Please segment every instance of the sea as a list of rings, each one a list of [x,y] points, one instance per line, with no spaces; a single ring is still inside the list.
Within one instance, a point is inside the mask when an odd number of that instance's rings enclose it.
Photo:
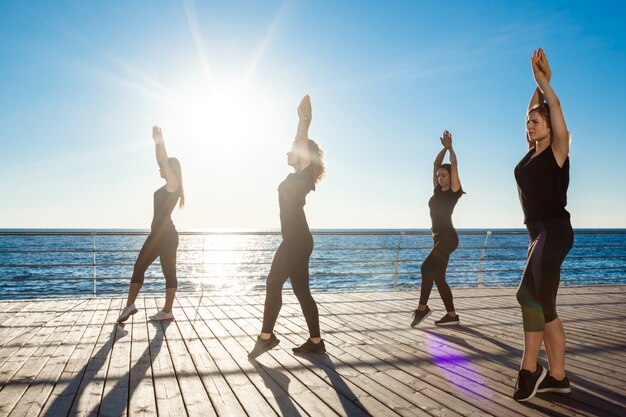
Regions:
[[[147,230],[124,230],[0,229],[0,299],[64,297],[123,296],[127,291],[134,263],[147,235]],[[420,283],[420,266],[432,247],[432,237],[429,230],[333,229],[329,230],[313,230],[315,246],[310,262],[310,286],[314,292],[418,290]],[[281,241],[280,234],[275,230],[238,232],[181,232],[177,258],[178,290],[183,292],[212,295],[257,294],[263,291],[274,254]],[[452,287],[474,287],[517,286],[524,268],[528,239],[524,229],[459,229],[459,247],[450,258],[446,278]],[[562,267],[561,285],[626,284],[626,229],[575,229],[575,242]],[[147,271],[143,289],[144,293],[163,294],[165,283],[158,259]],[[284,290],[290,290],[288,281]]]

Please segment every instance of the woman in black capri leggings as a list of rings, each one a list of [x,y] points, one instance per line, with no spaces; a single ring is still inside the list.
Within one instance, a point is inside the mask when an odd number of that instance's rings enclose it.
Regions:
[[[561,265],[572,246],[574,237],[569,214],[565,208],[567,201],[567,190],[569,183],[569,135],[559,100],[550,84],[551,70],[544,52],[541,48],[534,52],[531,61],[534,77],[537,85],[530,102],[526,120],[526,135],[529,151],[515,168],[515,176],[526,225],[529,233],[529,246],[526,266],[517,293],[517,299],[521,306],[524,331],[524,353],[513,397],[519,401],[528,401],[538,392],[570,393],[570,385],[565,373],[565,332],[556,311],[556,297],[560,279]],[[538,362],[538,356],[542,343],[544,343],[549,364],[549,374]]]
[[[306,220],[304,209],[306,195],[313,190],[324,174],[323,154],[316,142],[308,138],[308,131],[312,117],[310,99],[308,95],[302,99],[298,108],[299,120],[296,137],[291,149],[287,154],[287,163],[296,169],[278,186],[282,241],[274,257],[267,280],[262,330],[253,349],[248,356],[254,358],[278,345],[279,341],[273,333],[274,326],[282,305],[282,288],[286,280],[290,278],[294,292],[301,306],[309,330],[310,338],[301,346],[293,349],[294,353],[325,353],[325,345],[320,335],[318,309],[309,289],[309,261],[313,248],[313,239]]]
[[[458,247],[458,237],[453,225],[451,218],[455,205],[463,193],[459,179],[456,155],[452,147],[452,138],[450,133],[446,130],[441,138],[443,148],[437,156],[434,163],[433,178],[434,192],[429,202],[430,214],[432,222],[433,248],[423,263],[421,269],[422,278],[420,299],[418,308],[414,311],[411,326],[415,327],[432,313],[427,304],[434,282],[439,292],[447,312],[440,320],[435,321],[435,325],[457,325],[461,322],[455,311],[451,289],[445,279],[445,275],[450,255]],[[450,156],[450,164],[442,164],[447,151]]]
[[[164,308],[149,318],[153,320],[173,320],[172,308],[177,287],[176,268],[176,253],[178,245],[178,234],[171,219],[171,213],[180,199],[180,207],[184,207],[184,196],[181,167],[179,161],[175,158],[168,158],[160,128],[156,126],[152,128],[156,151],[156,157],[160,170],[160,176],[166,180],[166,184],[154,193],[154,212],[150,233],[141,250],[135,264],[126,305],[116,322],[124,323],[129,317],[137,312],[134,303],[144,281],[144,275],[148,267],[159,257],[161,265],[166,281],[166,299]]]

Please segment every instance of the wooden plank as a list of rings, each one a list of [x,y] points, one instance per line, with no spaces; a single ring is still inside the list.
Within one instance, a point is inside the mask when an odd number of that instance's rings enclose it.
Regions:
[[[94,318],[98,319],[96,314],[98,305],[104,303],[109,304],[107,300],[92,299],[88,304],[72,327],[66,335],[62,343],[56,345],[54,351],[49,353],[43,353],[42,356],[48,356],[48,360],[29,388],[24,394],[11,413],[10,417],[39,415],[41,411],[64,368],[67,360],[81,342],[85,336],[90,323],[93,323]],[[73,339],[72,333],[76,335],[79,339]],[[48,352],[52,350],[53,346],[51,345]]]
[[[273,355],[265,355],[252,362],[257,371],[264,370],[270,378],[280,384],[284,391],[279,393],[279,398],[286,397],[293,404],[298,405],[312,415],[344,415],[349,412],[356,416],[366,414],[354,404],[348,401],[343,403],[349,408],[345,411],[334,389],[307,369],[300,366],[282,345],[274,350]],[[249,334],[239,326],[245,323],[239,319],[241,308],[231,303],[219,305],[223,313],[230,319],[221,322],[228,334],[231,341],[238,342],[238,346],[232,343],[232,350],[238,349],[244,357],[254,344],[259,327],[252,329]]]
[[[288,348],[281,351],[272,351],[262,358],[270,357],[296,377],[317,396],[331,407],[339,414],[348,416],[360,414],[383,415],[429,415],[421,412],[414,405],[380,385],[373,388],[368,376],[364,372],[347,370],[342,373],[340,370],[342,363],[336,363],[330,355],[310,355],[294,356]],[[236,310],[242,310],[242,319],[233,318],[246,333],[255,333],[261,326],[262,309],[237,300],[234,304]],[[294,326],[281,318],[276,326],[276,332],[284,343],[292,342],[294,347],[307,340],[296,334],[302,331],[302,326]],[[324,384],[322,391],[311,384],[310,379],[317,380],[315,385]],[[294,400],[300,401],[300,397]]]
[[[71,344],[78,337],[83,326],[79,325],[70,327],[69,332],[51,332],[44,342],[37,347],[33,346],[25,348],[23,354],[14,355],[10,362],[16,362],[19,367],[12,376],[7,385],[2,389],[0,399],[0,414],[5,415],[9,414],[15,405],[16,405],[48,361],[61,342],[67,341]],[[52,316],[52,312],[48,312],[52,319],[53,326],[60,326],[62,322],[67,325],[76,323],[79,318],[85,314],[81,309],[73,309],[69,313]],[[83,307],[86,303],[82,303]]]
[[[385,365],[373,359],[364,351],[354,346],[361,345],[361,340],[356,343],[352,340],[348,342],[330,337],[324,332],[324,337],[327,342],[327,350],[335,363],[334,367],[340,370],[346,380],[353,381],[359,390],[365,390],[375,397],[387,404],[393,404],[393,409],[401,414],[416,415],[420,413],[427,413],[431,415],[459,415],[458,410],[448,409],[444,406],[445,402],[437,402],[424,395],[423,388],[417,389],[402,384],[398,381],[386,376],[380,369]],[[286,320],[292,325],[281,320],[278,328],[287,327],[286,331],[281,334],[295,335],[298,328],[306,328],[306,324],[297,304],[287,303],[284,307]],[[469,410],[468,404],[464,403],[462,409],[465,415],[477,415]],[[345,326],[340,330],[344,332],[351,330]],[[311,355],[309,360],[315,360],[315,355]],[[295,324],[296,328],[290,327]],[[409,406],[407,402],[413,403]]]
[[[187,300],[179,300],[184,307],[188,318],[194,313],[194,326],[197,330],[201,340],[224,378],[237,397],[239,402],[247,414],[252,416],[257,415],[269,416],[279,414],[284,409],[302,415],[306,415],[305,411],[293,404],[282,402],[284,398],[273,395],[280,392],[281,388],[272,382],[271,378],[264,378],[265,374],[259,373],[247,358],[247,353],[235,343],[221,323],[228,320],[218,308],[217,309],[210,299],[205,298],[206,303],[198,309],[192,313],[189,308],[194,306],[186,305]]]
[[[211,400],[198,374],[199,372],[194,363],[188,349],[187,341],[181,335],[180,329],[178,325],[178,320],[174,320],[168,327],[166,335],[167,337],[167,344],[170,351],[174,371],[179,384],[182,396],[188,415],[209,416],[217,416]],[[180,311],[175,311],[178,319],[185,320]]]
[[[507,371],[506,367],[505,369],[499,371],[502,372],[507,372]],[[506,393],[506,388],[503,388],[503,393]],[[514,381],[514,374],[511,378],[511,380]],[[398,338],[396,335],[395,340],[398,340]],[[481,373],[484,373],[484,370],[481,370]],[[512,384],[514,382],[511,382],[511,383]],[[512,390],[512,388],[509,389]],[[397,336],[397,333],[396,334]]]
[[[195,367],[218,415],[228,415],[234,417],[243,417],[247,416],[241,404],[225,378],[220,372],[219,368],[201,341],[207,333],[200,333],[197,328],[203,326],[203,322],[198,322],[195,307],[201,302],[201,298],[192,299],[188,297],[177,297],[176,323],[187,346]]]
[[[143,416],[148,417],[157,415],[156,399],[152,371],[152,357],[150,354],[150,341],[148,337],[148,317],[144,308],[142,298],[136,304],[138,311],[124,326],[126,329],[130,328],[131,338],[131,360],[129,394],[129,403],[128,412],[129,416]]]
[[[167,340],[167,334],[172,332],[169,329],[171,322],[150,322],[147,326],[150,343],[150,353],[158,413],[159,417],[166,416],[170,416],[174,417],[188,415],[183,400],[178,382],[175,374],[171,357],[171,352]],[[158,310],[156,302],[153,297],[144,297],[143,300],[148,315],[155,314]]]
[[[97,415],[100,404],[110,353],[116,337],[119,337],[115,320],[119,312],[120,300],[114,299],[97,311],[98,320],[90,326],[82,342],[68,360],[59,381],[51,394],[42,414],[46,416],[63,416],[69,414],[82,416],[89,415]]]

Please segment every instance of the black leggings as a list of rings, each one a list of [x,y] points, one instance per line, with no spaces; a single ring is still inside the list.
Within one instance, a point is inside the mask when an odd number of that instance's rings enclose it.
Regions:
[[[457,248],[459,241],[455,229],[433,234],[433,240],[434,244],[431,251],[424,261],[421,267],[421,271],[422,279],[419,305],[426,305],[428,301],[434,282],[436,283],[439,293],[447,311],[450,312],[455,310],[453,300],[451,289],[445,280],[445,276],[450,254]]]
[[[290,278],[293,289],[305,317],[311,338],[320,337],[318,308],[311,294],[309,286],[309,261],[313,248],[313,239],[311,235],[305,235],[300,237],[285,239],[280,245],[274,257],[267,280],[262,333],[272,333],[282,305],[282,288],[286,280]]]
[[[527,261],[516,296],[522,310],[522,314],[524,331],[531,332],[543,332],[545,324],[551,322],[557,318],[556,307],[556,297],[560,280],[560,271],[561,265],[573,244],[574,234],[569,220],[561,219],[551,219],[531,222],[527,224],[529,235],[529,243]]]
[[[168,231],[157,233],[151,232],[145,242],[139,254],[134,267],[131,283],[136,284],[143,284],[146,270],[159,256],[161,267],[166,280],[166,288],[177,288],[176,263],[176,253],[179,241],[176,230]]]

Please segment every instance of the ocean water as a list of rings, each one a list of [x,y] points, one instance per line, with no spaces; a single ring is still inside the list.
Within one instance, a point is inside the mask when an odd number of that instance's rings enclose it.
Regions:
[[[22,233],[12,230],[0,230],[0,298],[11,299],[68,296],[109,296],[126,292],[138,252],[146,238],[146,234],[129,234],[125,231],[32,231]],[[418,289],[420,281],[420,266],[432,246],[430,231],[367,230],[314,231],[315,248],[310,263],[310,285],[316,291],[350,291],[363,290],[380,291]],[[264,232],[260,234],[181,234],[178,255],[178,275],[179,291],[215,294],[252,294],[263,290],[274,253],[281,240],[280,234]],[[459,230],[459,247],[451,257],[446,278],[452,287],[500,286],[516,286],[520,280],[527,249],[527,236],[524,230],[494,231],[488,236],[486,230]],[[578,285],[626,283],[626,230],[576,230],[575,244],[564,263],[561,275],[562,285]],[[147,271],[143,292],[163,293],[164,281],[158,260]]]

